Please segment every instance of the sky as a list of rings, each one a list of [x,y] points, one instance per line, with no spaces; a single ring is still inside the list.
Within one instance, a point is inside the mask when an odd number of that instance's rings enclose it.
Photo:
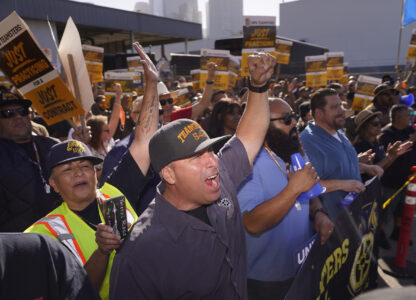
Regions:
[[[243,0],[243,15],[271,16],[276,16],[277,26],[279,23],[279,3],[285,0],[247,0]],[[144,2],[147,0],[121,0],[117,1],[111,0],[72,0],[75,1],[89,3],[121,9],[128,10],[134,10],[135,3],[139,1]],[[198,4],[199,8],[202,12],[203,16],[203,20],[205,20],[205,3],[209,0],[198,0]],[[286,3],[293,0],[286,0]]]

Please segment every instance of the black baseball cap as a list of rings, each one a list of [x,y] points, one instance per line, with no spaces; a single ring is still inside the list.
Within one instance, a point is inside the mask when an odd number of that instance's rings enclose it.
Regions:
[[[223,136],[211,139],[198,123],[189,119],[178,119],[160,128],[152,137],[149,143],[149,152],[152,165],[156,172],[160,172],[163,168],[171,162],[177,160],[193,156],[198,153],[223,140],[229,139],[229,136]]]
[[[30,107],[32,103],[31,101],[23,98],[18,94],[9,92],[7,91],[3,91],[1,92],[0,93],[0,107],[4,107],[3,106],[15,104],[24,106],[25,107]]]
[[[91,161],[94,165],[99,164],[103,161],[102,159],[93,155],[88,147],[83,143],[77,140],[71,139],[59,143],[52,146],[48,154],[46,165],[49,177],[53,168],[61,164],[81,159],[87,159]]]

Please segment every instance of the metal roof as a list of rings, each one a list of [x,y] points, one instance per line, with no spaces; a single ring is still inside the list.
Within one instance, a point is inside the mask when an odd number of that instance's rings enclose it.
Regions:
[[[134,33],[134,39],[138,40],[145,46],[150,44],[157,45],[202,39],[202,28],[201,24],[128,11],[98,6],[91,4],[77,2],[65,0],[0,0],[0,20],[6,17],[14,10],[24,19],[49,20],[55,22],[57,26],[58,36],[63,32],[68,17],[71,16],[76,23],[82,39],[89,40],[95,45],[101,46],[109,43],[122,42],[131,45],[131,33]]]

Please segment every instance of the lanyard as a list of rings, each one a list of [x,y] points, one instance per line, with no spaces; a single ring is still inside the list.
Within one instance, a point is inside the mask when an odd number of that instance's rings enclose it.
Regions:
[[[50,192],[50,185],[48,184],[43,176],[42,168],[40,162],[40,157],[39,152],[37,148],[36,143],[32,140],[33,147],[35,152],[36,162],[34,161],[29,158],[30,161],[36,165],[37,165],[42,182],[44,186],[45,191],[48,195]]]

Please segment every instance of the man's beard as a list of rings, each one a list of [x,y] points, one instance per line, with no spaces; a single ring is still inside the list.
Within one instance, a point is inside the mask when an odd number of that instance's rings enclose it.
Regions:
[[[270,124],[265,139],[267,144],[270,149],[286,163],[291,163],[291,155],[295,153],[301,153],[301,155],[304,155],[304,152],[300,142],[296,127],[293,127],[288,134]],[[292,134],[296,133],[296,135]]]

